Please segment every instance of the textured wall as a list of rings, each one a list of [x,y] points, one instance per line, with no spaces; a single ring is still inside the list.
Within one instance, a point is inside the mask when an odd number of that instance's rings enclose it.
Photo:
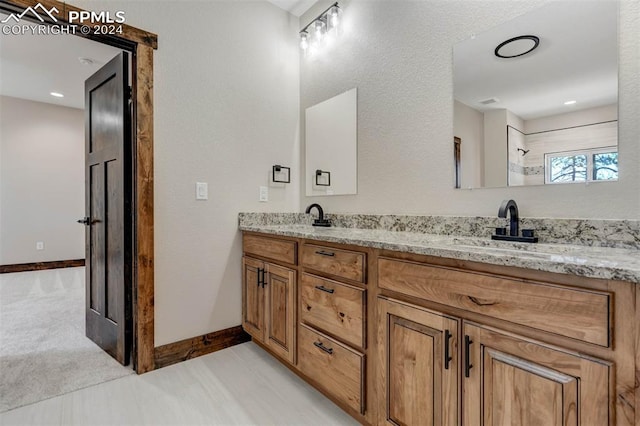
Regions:
[[[268,2],[208,1],[92,1],[77,2],[79,6],[97,10],[122,10],[126,12],[127,23],[159,34],[159,48],[155,55],[154,86],[155,100],[155,304],[156,346],[237,325],[241,323],[241,238],[237,229],[238,211],[293,211],[299,209],[298,148],[299,72],[297,39],[298,19]],[[259,186],[266,184],[273,164],[291,166],[293,182],[270,187],[268,203],[259,203]],[[209,182],[209,201],[195,201],[195,185],[196,181]]]
[[[75,222],[84,215],[84,110],[0,96],[0,149],[1,154],[0,181],[0,200],[2,211],[0,226],[0,264],[13,264],[76,259],[84,259],[84,227]],[[36,251],[37,241],[44,241],[44,250]]]
[[[502,199],[513,198],[519,203],[521,215],[531,217],[614,218],[640,218],[640,141],[640,78],[640,1],[622,0],[620,8],[620,95],[619,99],[620,137],[620,182],[614,183],[459,190],[453,190],[453,165],[451,149],[453,114],[452,83],[452,46],[476,33],[489,29],[544,4],[540,1],[375,1],[353,0],[344,7],[346,27],[340,40],[315,58],[301,58],[301,109],[305,108],[349,88],[357,87],[359,97],[358,148],[358,194],[354,196],[326,197],[302,197],[302,208],[312,202],[321,202],[327,212],[495,215]],[[301,17],[300,22],[303,26],[314,17],[321,5]]]

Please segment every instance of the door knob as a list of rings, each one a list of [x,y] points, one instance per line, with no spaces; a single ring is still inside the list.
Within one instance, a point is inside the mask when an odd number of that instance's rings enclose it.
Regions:
[[[78,223],[83,224],[87,226],[94,224],[99,222],[99,220],[91,220],[91,218],[87,217],[85,217],[85,218],[77,220]]]

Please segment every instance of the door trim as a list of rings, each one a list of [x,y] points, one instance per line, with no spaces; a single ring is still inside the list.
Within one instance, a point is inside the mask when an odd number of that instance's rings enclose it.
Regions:
[[[133,268],[132,290],[133,310],[133,351],[132,358],[135,372],[141,374],[155,369],[154,356],[154,210],[153,145],[154,141],[153,124],[153,52],[157,47],[157,35],[140,29],[123,24],[123,34],[117,36],[111,35],[94,35],[88,38],[101,43],[117,47],[132,53],[133,123],[133,187]],[[21,12],[40,3],[48,8],[55,7],[60,11],[55,16],[59,23],[67,23],[69,11],[82,11],[84,10],[56,0],[0,0],[0,10],[10,12]]]

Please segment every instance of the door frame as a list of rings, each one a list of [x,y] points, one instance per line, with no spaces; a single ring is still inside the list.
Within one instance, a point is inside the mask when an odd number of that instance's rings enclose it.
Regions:
[[[133,105],[132,124],[135,130],[132,137],[133,153],[132,164],[133,168],[132,191],[133,234],[132,297],[133,327],[132,358],[134,370],[139,374],[155,369],[154,356],[154,190],[153,159],[154,136],[153,115],[153,54],[157,47],[157,35],[122,23],[123,34],[117,35],[99,35],[83,36],[79,31],[75,34],[98,42],[120,48],[132,54],[131,78]],[[57,25],[69,22],[68,16],[70,11],[84,11],[84,10],[56,0],[0,0],[0,10],[10,13],[21,12],[40,3],[48,9],[55,7],[59,12],[54,14],[57,23],[51,21],[48,25]]]

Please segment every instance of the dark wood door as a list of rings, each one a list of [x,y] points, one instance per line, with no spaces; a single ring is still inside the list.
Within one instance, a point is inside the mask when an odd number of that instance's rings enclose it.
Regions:
[[[131,344],[131,216],[130,212],[131,152],[131,125],[129,104],[128,55],[123,52],[108,63],[85,82],[86,219],[86,335],[122,364],[128,364]]]

